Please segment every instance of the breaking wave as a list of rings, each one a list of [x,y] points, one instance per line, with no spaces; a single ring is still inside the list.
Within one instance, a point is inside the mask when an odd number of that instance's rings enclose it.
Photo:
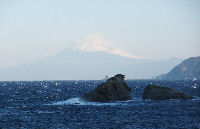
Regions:
[[[106,106],[106,105],[110,106],[125,105],[126,105],[131,102],[136,101],[134,100],[120,101],[106,103],[96,102],[89,102],[85,101],[79,97],[75,97],[77,98],[71,98],[67,100],[63,101],[59,101],[52,104],[53,105],[86,105],[101,106]],[[140,100],[139,98],[138,100]]]

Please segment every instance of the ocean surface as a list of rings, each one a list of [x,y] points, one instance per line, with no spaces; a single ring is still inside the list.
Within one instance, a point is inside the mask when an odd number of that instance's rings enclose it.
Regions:
[[[0,81],[0,129],[67,129],[86,129],[90,128],[93,129],[129,129],[142,128],[153,129],[157,128],[166,129],[200,129],[200,80],[182,81],[167,81],[145,80],[126,80],[127,84],[131,87],[132,100],[122,102],[104,103],[83,102],[79,97],[92,90],[98,85],[104,81],[90,81],[84,80],[82,81],[5,81]],[[142,100],[141,97],[145,86],[151,83],[166,86],[182,91],[195,97],[193,100],[176,100],[158,101]]]

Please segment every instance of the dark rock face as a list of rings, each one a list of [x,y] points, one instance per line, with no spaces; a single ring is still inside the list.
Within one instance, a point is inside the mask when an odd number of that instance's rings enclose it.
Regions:
[[[159,79],[172,80],[192,79],[197,78],[195,79],[200,79],[200,56],[196,57],[192,57],[185,60],[180,64],[172,69],[169,73],[156,77]]]
[[[177,91],[170,88],[156,85],[154,85],[150,84],[152,85],[147,85],[143,93],[142,98],[143,99],[159,100],[177,99],[187,100],[194,99],[192,96],[184,94],[183,92]]]
[[[131,99],[130,93],[131,89],[128,86],[124,80],[125,76],[121,74],[118,74],[113,77],[109,78],[105,83],[103,83],[97,87],[97,88],[90,92],[84,95],[82,98],[88,101],[99,102],[105,102],[122,101]]]

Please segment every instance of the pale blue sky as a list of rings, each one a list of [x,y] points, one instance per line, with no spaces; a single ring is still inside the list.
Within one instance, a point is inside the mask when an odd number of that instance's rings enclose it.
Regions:
[[[193,56],[200,56],[200,0],[0,0],[0,68],[18,65],[20,64],[37,61],[55,54],[60,51],[67,48],[71,48],[84,38],[92,35],[98,38],[93,38],[91,42],[95,39],[101,40],[104,44],[108,44],[124,52],[146,59],[152,59],[157,60],[166,59],[174,57],[178,57],[187,58]]]

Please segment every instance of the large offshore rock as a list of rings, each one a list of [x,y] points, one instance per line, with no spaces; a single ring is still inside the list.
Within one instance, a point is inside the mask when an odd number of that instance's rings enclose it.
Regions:
[[[130,93],[131,89],[128,86],[124,80],[125,76],[121,74],[118,74],[113,77],[109,78],[105,83],[100,84],[97,88],[90,92],[85,94],[82,98],[88,101],[99,102],[105,102],[122,101],[131,99]]]
[[[159,100],[177,99],[188,100],[193,99],[193,97],[182,92],[178,91],[172,89],[167,87],[161,86],[150,84],[151,85],[147,85],[143,93],[142,98],[143,99]]]

